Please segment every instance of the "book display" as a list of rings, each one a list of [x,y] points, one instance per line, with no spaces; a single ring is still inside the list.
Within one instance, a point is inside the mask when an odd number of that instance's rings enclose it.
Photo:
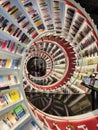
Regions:
[[[23,30],[27,33],[27,35],[32,37],[36,34],[34,33],[37,33],[35,29],[31,23],[30,24],[30,20],[29,22],[28,20],[21,10],[15,5],[14,6],[14,2],[12,1],[7,1],[1,4],[4,9],[5,10],[6,10],[9,15],[13,18],[15,19],[18,24],[22,29]]]
[[[58,130],[97,130],[98,128],[98,61],[98,34],[97,29],[89,15],[80,5],[73,0],[0,0],[0,130]]]
[[[15,107],[10,111],[9,110],[7,114],[6,112],[4,116],[0,118],[0,129],[4,129],[8,130],[13,129],[14,130],[15,128],[15,124],[17,127],[17,123],[19,125],[21,121],[25,119],[27,115],[28,117],[29,115],[30,114],[26,115],[27,111],[25,107],[23,106],[25,105],[20,104]]]
[[[61,2],[57,0],[53,0],[52,2],[52,6],[53,18],[54,25],[54,29],[58,30],[62,30],[62,27],[64,24],[63,20],[64,18],[65,5],[64,2]]]
[[[45,24],[45,28],[46,26],[47,30],[50,30],[54,28],[53,25],[53,19],[52,19],[50,10],[51,6],[51,1],[45,0],[38,0],[37,2],[40,12]],[[46,12],[47,12],[47,13],[46,14]]]
[[[22,0],[20,1],[23,3],[24,7],[28,13],[29,17],[31,18],[33,23],[34,23],[35,27],[37,27],[39,33],[44,31],[45,29],[43,21],[41,17],[40,18],[40,14],[38,8],[36,6],[37,2],[36,4],[36,1],[32,1],[32,2],[29,0],[30,1]]]

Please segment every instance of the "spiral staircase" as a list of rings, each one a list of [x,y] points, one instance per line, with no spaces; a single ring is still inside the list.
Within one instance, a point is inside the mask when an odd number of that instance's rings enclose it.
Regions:
[[[21,8],[23,13],[31,23],[27,26],[33,27],[28,32],[25,27],[23,29],[28,38],[26,41],[22,41],[22,39],[16,39],[25,43],[25,48],[21,54],[23,57],[21,62],[22,70],[19,71],[22,73],[22,83],[25,94],[27,98],[28,104],[35,116],[35,121],[40,120],[40,125],[45,126],[50,130],[93,130],[98,130],[98,105],[97,101],[98,97],[98,36],[97,27],[95,26],[93,21],[83,8],[79,4],[72,0],[38,0],[34,1],[30,0],[18,0],[17,3],[14,0],[13,3]],[[36,22],[36,17],[41,20],[42,23],[39,27]],[[34,5],[36,10],[32,9]],[[30,33],[31,30],[34,30],[34,32]],[[33,16],[31,12],[35,13]],[[17,25],[21,27],[21,24]],[[9,20],[11,16],[10,15]]]

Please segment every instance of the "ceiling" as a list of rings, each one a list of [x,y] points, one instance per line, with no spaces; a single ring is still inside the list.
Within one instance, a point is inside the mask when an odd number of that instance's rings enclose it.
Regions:
[[[86,12],[90,14],[91,18],[95,21],[94,22],[97,26],[98,29],[98,0],[74,0],[79,3],[80,3],[81,6],[85,8]]]

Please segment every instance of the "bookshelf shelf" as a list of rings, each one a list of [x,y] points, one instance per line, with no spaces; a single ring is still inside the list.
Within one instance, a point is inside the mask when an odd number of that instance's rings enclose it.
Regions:
[[[39,0],[37,2],[37,3],[41,16],[44,22],[44,24],[46,28],[46,30],[53,30],[54,29],[53,20],[51,14],[52,12],[50,8],[51,8],[51,1],[44,0],[43,3]],[[45,11],[46,12],[48,12],[47,16],[46,14]]]
[[[8,105],[5,107],[1,109],[0,110],[0,114],[1,116],[3,112],[4,113],[8,112],[13,109],[13,108],[19,104],[23,103],[25,101],[21,98],[22,99],[16,102],[12,102],[14,103]]]
[[[13,109],[9,109],[9,111],[5,112],[4,117],[3,115],[3,118],[1,114],[0,123],[1,124],[0,127],[2,128],[6,128],[6,130],[14,130],[18,129],[24,125],[26,119],[27,121],[28,122],[31,118],[31,116],[26,107],[24,106],[23,102],[17,103],[19,104],[15,103],[17,104],[11,108]],[[8,122],[9,119],[9,124]]]
[[[26,114],[10,129],[13,130],[20,130],[22,126],[33,118],[32,113],[28,106],[27,100],[25,94],[24,89],[30,91],[50,93],[58,93],[60,92],[64,94],[81,94],[80,98],[69,104],[69,106],[73,106],[80,100],[84,97],[84,95],[90,87],[82,84],[83,77],[88,76],[93,73],[98,71],[98,46],[97,40],[98,38],[96,28],[93,24],[92,20],[89,17],[77,3],[77,5],[71,0],[0,0],[0,57],[0,92],[1,96],[14,89],[14,90],[19,89],[20,98],[19,100],[6,105],[5,107],[0,109],[0,116],[5,117],[5,113],[13,110],[17,105],[22,104],[26,110]],[[19,60],[19,64],[16,62],[13,63],[14,60]],[[64,102],[70,101],[69,100],[70,95]],[[31,66],[29,60],[31,60]],[[54,126],[51,123],[50,126]],[[58,127],[54,128],[58,130]],[[98,84],[96,82],[95,86]]]
[[[9,55],[14,58],[22,58],[22,55],[21,54],[11,53],[7,50],[4,49],[4,50],[0,48],[0,52],[2,53],[6,53],[4,54]]]
[[[8,38],[6,39],[11,39],[13,41],[24,47],[26,47],[26,45],[22,44],[19,40],[18,42],[18,38],[16,38],[12,35],[8,34],[8,33],[1,30],[0,31],[1,36],[6,36]]]
[[[19,3],[23,9],[27,16],[27,17],[32,24],[35,28],[35,32],[34,30],[35,36],[39,34],[39,33],[44,31],[45,28],[44,27],[43,22],[40,17],[39,13],[36,9],[34,10],[35,6],[34,8],[34,4],[35,0],[33,3],[33,5],[31,1],[28,1],[26,4],[25,1],[23,2],[20,0],[18,0]],[[35,12],[35,16],[36,14],[35,19],[37,20],[36,17],[42,21],[38,21],[40,22],[41,22],[41,26],[42,26],[40,30],[36,25],[33,20],[33,11],[36,11]],[[28,4],[27,8],[29,6],[31,7],[31,10],[25,8],[27,7],[24,5]],[[40,28],[40,23],[39,26]],[[29,4],[30,4],[31,5],[29,5]],[[34,34],[33,33],[33,35],[34,35]],[[36,22],[37,22],[37,21],[36,21]]]
[[[2,6],[0,6],[0,10],[3,10],[0,12],[4,12],[5,14],[6,16],[7,14],[8,21],[9,19],[11,23],[13,23],[18,27],[24,32],[25,32],[25,34],[29,37],[30,36],[26,33],[24,29],[25,28],[23,28],[20,26],[19,25],[11,16]]]
[[[0,68],[0,73],[3,73],[4,71],[5,74],[9,72],[13,73],[17,72],[18,74],[19,70],[19,69],[6,68]]]
[[[25,125],[23,124],[27,123],[24,121],[28,121],[26,122],[30,121],[31,117],[31,116],[28,112],[23,118],[19,120],[20,121],[16,123],[18,124],[14,124],[16,125],[10,129],[13,130],[18,130],[23,126]]]

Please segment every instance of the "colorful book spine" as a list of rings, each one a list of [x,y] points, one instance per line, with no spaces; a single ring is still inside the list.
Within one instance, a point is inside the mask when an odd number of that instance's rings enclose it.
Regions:
[[[10,90],[9,95],[12,101],[15,102],[19,100],[20,98],[19,91],[16,89],[12,89],[14,90]]]
[[[11,59],[7,59],[6,63],[5,68],[10,68],[11,64]]]
[[[7,33],[14,36],[14,37],[18,37],[16,39],[18,38],[18,40],[25,44],[28,44],[26,43],[30,42],[30,40],[28,36],[24,33],[23,34],[22,30],[18,29],[18,27],[12,23],[9,22],[5,17],[0,14],[0,21],[1,21],[0,25],[0,29],[5,31]],[[5,48],[7,45],[7,41],[4,41],[4,45],[3,43],[2,48]],[[31,27],[33,26],[31,25],[30,25]],[[27,29],[28,31],[28,28]],[[0,45],[1,45],[1,44],[0,43]]]
[[[13,128],[13,126],[17,125],[17,121],[18,123],[20,119],[26,114],[26,110],[24,109],[23,105],[19,104],[21,105],[16,106],[16,107],[5,114],[0,117],[0,130],[4,129],[5,130],[9,130]]]
[[[40,9],[40,11],[43,17],[44,22],[48,30],[50,30],[54,28],[53,23],[51,16],[51,12],[49,12],[49,6],[47,5],[49,4],[48,1],[46,0],[38,0],[37,2]],[[47,12],[47,13],[46,14],[46,12]],[[47,4],[47,3],[48,3],[48,4]]]
[[[14,110],[13,110],[16,115],[19,119],[23,117],[26,113],[22,105],[17,106]]]

